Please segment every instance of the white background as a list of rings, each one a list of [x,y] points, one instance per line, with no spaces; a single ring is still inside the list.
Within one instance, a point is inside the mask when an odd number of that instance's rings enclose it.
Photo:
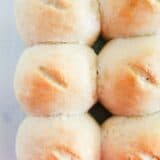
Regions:
[[[14,13],[14,6],[15,0],[0,0],[0,160],[16,160],[15,151],[15,138],[17,129],[20,123],[23,119],[24,115],[15,99],[13,87],[13,80],[16,64],[24,48],[23,42],[21,40],[16,30],[15,20]]]

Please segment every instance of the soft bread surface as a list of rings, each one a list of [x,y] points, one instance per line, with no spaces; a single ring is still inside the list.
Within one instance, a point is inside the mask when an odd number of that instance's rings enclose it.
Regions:
[[[18,30],[25,41],[29,45],[40,43],[59,43],[68,42],[83,43],[91,45],[95,42],[99,34],[100,30],[100,19],[99,6],[97,0],[16,0],[16,16],[17,26]]]
[[[138,36],[155,34],[159,34],[160,32],[160,1],[158,0],[100,0],[101,16],[102,30],[104,37],[109,38],[125,37]]]
[[[148,116],[133,118],[115,117],[111,118],[104,123],[102,127],[102,160],[159,160],[160,158],[160,113],[159,113]]]
[[[24,120],[20,127],[17,135],[16,146],[17,160],[75,160],[100,160],[100,129],[97,123],[88,115],[84,114],[85,115],[73,116],[61,116],[46,118],[40,118],[30,117]]]
[[[108,43],[101,52],[98,58],[98,70],[99,74],[98,77],[98,95],[101,103],[113,113],[117,115],[143,115],[152,113],[160,110],[160,36],[151,36],[149,37],[142,37],[138,38],[122,39],[114,40]]]
[[[23,54],[18,63],[15,75],[15,79],[14,83],[15,93],[18,100],[26,112],[32,115],[45,116],[55,115],[60,114],[76,114],[83,113],[89,110],[96,101],[97,100],[96,87],[96,55],[92,49],[84,45],[68,44],[59,44],[55,45],[40,45],[29,48],[25,50]]]

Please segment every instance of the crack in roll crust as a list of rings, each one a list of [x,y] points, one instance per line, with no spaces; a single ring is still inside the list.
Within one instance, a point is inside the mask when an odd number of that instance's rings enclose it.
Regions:
[[[41,73],[43,76],[45,80],[46,78],[46,81],[50,82],[53,86],[57,86],[59,88],[63,89],[67,87],[67,83],[66,83],[65,79],[59,71],[53,70],[49,68],[41,66],[39,68],[40,75]]]
[[[53,150],[52,153],[53,157],[57,158],[55,159],[58,160],[64,160],[62,159],[67,160],[73,160],[71,159],[76,160],[81,160],[81,158],[74,152],[70,150],[68,150],[70,149],[64,146],[57,146],[59,147],[55,147],[57,148]]]
[[[157,85],[159,84],[156,78],[156,74],[155,76],[150,67],[146,66],[145,66],[142,64],[129,64],[129,69],[130,67],[131,71],[133,71],[135,75],[137,75],[144,81],[152,85]]]

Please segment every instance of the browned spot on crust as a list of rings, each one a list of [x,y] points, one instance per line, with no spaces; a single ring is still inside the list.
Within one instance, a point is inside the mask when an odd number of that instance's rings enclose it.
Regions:
[[[133,11],[135,8],[137,4],[137,0],[133,1],[128,1],[128,5],[127,3],[126,6],[123,7],[123,10],[122,8],[119,14],[120,17],[125,20],[124,23],[125,21],[127,25],[128,24],[133,23],[134,16],[133,15]]]
[[[46,159],[47,160],[60,160],[58,159],[52,154],[50,155],[48,155]]]
[[[142,78],[148,83],[157,87],[160,85],[160,65],[159,60],[160,62],[160,58],[159,54],[147,53],[145,51],[145,54],[141,56],[138,56],[136,59],[130,60],[128,64],[131,70],[136,74]]]
[[[134,72],[132,72],[124,67],[117,71],[114,78],[113,79],[109,79],[108,82],[107,88],[103,89],[103,86],[100,86],[101,88],[99,93],[100,95],[101,102],[110,109],[110,111],[116,114],[123,115],[121,114],[133,115],[136,113],[137,113],[142,109],[143,111],[143,108],[139,107],[142,105],[143,107],[143,99],[148,99],[148,97],[147,90],[144,90],[141,86],[138,81],[137,76]]]
[[[142,24],[143,25],[145,23],[143,18],[138,17],[134,16],[137,14],[138,16],[138,12],[146,11],[147,13],[146,9],[147,10],[150,12],[152,12],[153,8],[152,4],[148,1],[144,0],[128,0],[130,1],[126,2],[125,6],[121,9],[119,13],[119,17],[121,17],[122,18],[124,23],[127,25],[138,25]]]
[[[159,135],[155,135],[154,133],[150,134],[144,132],[144,134],[140,135],[137,139],[138,143],[136,147],[138,148],[136,149],[143,151],[141,152],[147,153],[151,155],[153,155],[157,153],[158,152],[160,147],[160,143],[156,143],[159,141]],[[153,146],[154,143],[154,148]]]
[[[57,96],[63,92],[68,85],[63,76],[59,71],[51,68],[45,67],[40,67],[35,73],[28,76],[28,78],[23,80],[25,85],[23,90],[20,91],[18,96],[23,103],[26,107],[29,112],[38,114],[39,115],[44,115],[48,116],[53,110],[53,103],[57,100]]]
[[[62,88],[62,89],[67,87],[67,84],[65,80],[63,75],[58,71],[54,69],[51,69],[46,67],[40,66],[39,69],[40,74],[42,74],[44,79],[48,82],[54,86],[58,86],[58,87]]]
[[[124,106],[129,107],[136,105],[138,100],[141,100],[138,97],[143,93],[139,87],[137,80],[137,76],[133,73],[126,71],[127,72],[122,75],[119,74],[119,76],[117,76],[122,78],[119,78],[115,84],[115,88],[114,88],[116,99],[117,97],[117,102],[120,102],[120,104],[122,107],[123,108]],[[138,94],[139,96],[136,95]]]
[[[56,95],[59,91],[56,87],[52,87],[51,84],[44,80],[44,78],[40,76],[36,75],[35,76],[23,83],[26,84],[25,90],[23,90],[20,92],[19,93],[20,100],[27,106],[27,110],[28,110],[33,113],[36,113],[40,115],[42,114],[44,115],[48,115],[51,111],[51,109],[50,104],[53,103],[56,97]]]

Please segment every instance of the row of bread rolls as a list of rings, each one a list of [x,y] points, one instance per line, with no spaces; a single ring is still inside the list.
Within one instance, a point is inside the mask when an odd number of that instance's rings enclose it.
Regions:
[[[159,66],[160,36],[151,36],[149,37],[144,37],[114,40],[108,43],[101,52],[98,58],[98,85],[96,85],[96,56],[92,49],[86,46],[77,44],[41,45],[32,47],[26,50],[19,61],[16,72],[15,81],[15,89],[17,97],[21,104],[29,114],[36,116],[45,116],[65,114],[66,115],[49,118],[27,118],[20,128],[17,137],[17,156],[18,160],[40,159],[45,160],[80,159],[87,160],[88,156],[84,157],[86,153],[86,148],[81,152],[81,145],[85,146],[86,142],[85,137],[82,136],[81,130],[89,135],[96,141],[88,141],[87,146],[93,152],[88,157],[93,157],[97,160],[95,154],[100,153],[98,148],[91,148],[101,142],[96,131],[92,130],[86,130],[87,119],[82,120],[85,116],[80,114],[86,112],[96,101],[97,94],[96,89],[98,92],[98,96],[103,105],[115,114],[120,115],[144,115],[159,111]],[[150,116],[135,118],[112,118],[103,125],[102,132],[102,145],[101,152],[102,160],[115,160],[119,159],[126,160],[155,160],[160,157],[158,153],[159,149],[159,137],[160,131],[158,127],[160,114],[155,114]],[[68,142],[71,136],[77,147],[75,151]],[[64,132],[61,141],[54,135],[50,134],[50,132],[58,135]],[[57,127],[60,127],[60,131],[49,124],[58,121]],[[57,148],[62,142],[66,149]],[[66,126],[66,128],[61,128],[61,120],[66,122],[62,127]],[[77,129],[73,128],[72,121],[77,124]],[[78,126],[77,118],[82,127]],[[65,130],[70,130],[70,132],[65,132]],[[74,139],[74,133],[77,138]],[[92,122],[90,125],[94,125]]]
[[[109,38],[126,37],[147,35],[156,34],[160,34],[160,4],[159,0],[123,0],[119,1],[115,0],[99,0],[99,4],[97,0],[77,0],[73,1],[67,0],[16,0],[16,18],[18,29],[23,38],[28,45],[31,45],[39,43],[83,43],[91,45],[95,42],[98,37],[101,28],[104,37]]]
[[[101,143],[102,143],[101,150],[101,160],[160,160],[160,113],[153,113],[160,111],[160,87],[159,89],[160,81],[160,36],[149,36],[147,37],[131,38],[114,40],[108,43],[101,52],[98,58],[98,70],[99,74],[98,81],[98,96],[103,105],[107,108],[114,114],[124,116],[131,116],[129,117],[113,117],[106,121],[102,126]],[[102,28],[102,32],[104,36],[110,38],[139,36],[146,35],[159,34],[160,30],[160,2],[157,0],[123,0],[119,1],[113,0],[101,0]],[[142,117],[133,117],[139,115]]]
[[[102,143],[101,150],[101,160],[160,160],[160,113],[153,113],[160,111],[160,41],[160,36],[146,36],[148,37],[143,37],[120,39],[113,40],[106,45],[101,52],[98,58],[98,69],[99,73],[98,78],[98,96],[103,105],[114,114],[124,116],[122,117],[113,117],[107,120],[102,126],[101,143]],[[131,116],[129,117],[123,117],[125,116]]]
[[[129,117],[113,117],[106,121],[102,126],[101,143],[102,141],[101,158],[103,160],[160,160],[160,113],[152,114],[156,111],[160,111],[160,90],[159,86],[160,82],[160,43],[160,36],[153,36],[151,37],[145,37],[121,39],[113,40],[102,50],[98,59],[99,80],[98,83],[98,93],[100,101],[114,114],[124,116],[131,116]],[[104,36],[109,38],[138,36],[156,34],[160,32],[159,25],[160,27],[160,2],[157,0],[123,0],[119,1],[109,0],[101,0],[102,4],[102,31]],[[137,115],[143,115],[143,117],[132,117]],[[151,115],[146,115],[151,113]]]
[[[100,4],[95,0],[78,0],[74,1],[64,0],[16,0],[16,19],[19,32],[28,45],[33,45],[43,43],[48,45],[38,45],[25,50],[18,64],[15,79],[15,91],[18,100],[27,113],[34,116],[49,116],[54,115],[54,117],[29,117],[23,122],[18,131],[16,148],[18,160],[100,160],[100,133],[97,125],[87,114],[80,114],[86,112],[95,103],[98,97],[102,104],[114,114],[126,116],[144,115],[160,111],[159,84],[159,64],[160,36],[154,36],[113,40],[106,45],[98,57],[98,68],[96,56],[93,51],[88,47],[82,44],[92,45],[96,40],[100,31],[100,22],[102,31],[104,38],[115,38],[158,34],[160,25],[160,4],[158,0],[99,0]],[[103,125],[101,139],[102,144],[101,149],[101,160],[156,160],[160,159],[160,136],[159,121],[160,113],[147,116],[134,118],[114,117],[106,121]],[[80,44],[58,44],[50,45],[54,43],[82,43]]]
[[[47,118],[39,117],[30,117],[26,118],[19,128],[17,136],[16,145],[17,160],[89,160],[87,159],[96,160],[160,160],[160,113],[156,113],[148,116],[140,117],[113,117],[106,121],[102,126],[102,133],[100,134],[99,126],[97,124],[90,116],[86,114],[82,115],[70,116],[60,116]]]
[[[19,61],[16,71],[15,82],[15,92],[18,100],[24,109],[32,115],[41,116],[46,116],[64,114],[77,114],[87,112],[93,105],[97,101],[97,97],[103,105],[113,113],[117,115],[129,116],[144,115],[160,111],[160,87],[159,89],[160,81],[160,36],[150,36],[146,37],[120,39],[114,40],[110,42],[103,48],[98,57],[98,79],[97,76],[97,59],[96,55],[92,49],[84,45],[74,44],[39,45],[26,49]]]
[[[86,114],[79,116],[62,116],[46,118],[38,117],[27,117],[21,125],[18,131],[16,145],[17,160],[86,160],[90,159],[95,160],[100,160],[100,155],[102,160],[160,160],[160,113],[149,115],[150,116],[129,118],[125,117],[113,117],[108,120],[103,124],[102,129],[102,133],[100,134],[99,126],[96,123],[90,116]],[[100,143],[100,137],[101,138],[102,146]]]
[[[27,44],[34,46],[25,50],[17,65],[14,84],[15,92],[17,98],[20,104],[29,115],[20,126],[17,134],[16,145],[16,150],[17,160],[100,160],[100,151],[101,147],[100,134],[100,129],[98,125],[89,115],[85,114],[97,100],[96,83],[96,72],[97,60],[96,55],[92,49],[84,44],[92,45],[98,37],[100,30],[100,19],[99,8],[97,0],[80,0],[76,1],[62,0],[16,0],[16,17],[18,30]],[[66,44],[59,44],[61,43],[68,43]]]

